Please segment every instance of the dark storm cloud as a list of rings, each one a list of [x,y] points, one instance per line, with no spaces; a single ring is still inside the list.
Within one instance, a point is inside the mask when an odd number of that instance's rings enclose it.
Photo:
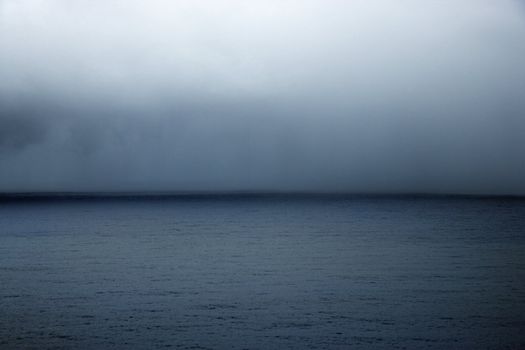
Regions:
[[[45,136],[45,127],[39,118],[33,118],[25,114],[19,115],[16,113],[9,113],[9,111],[4,111],[5,115],[0,120],[0,151],[11,151],[15,149],[23,148],[29,145],[41,142]]]
[[[87,2],[8,0],[0,2],[0,191],[43,190],[117,190],[280,190],[385,192],[525,193],[525,63],[525,18],[520,3],[512,1],[380,1],[162,1],[123,1]]]

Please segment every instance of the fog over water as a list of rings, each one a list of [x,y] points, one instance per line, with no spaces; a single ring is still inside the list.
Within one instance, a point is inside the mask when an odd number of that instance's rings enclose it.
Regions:
[[[130,1],[0,0],[0,191],[312,191],[525,194],[525,9],[523,2],[503,0],[425,1],[408,0],[336,1]]]

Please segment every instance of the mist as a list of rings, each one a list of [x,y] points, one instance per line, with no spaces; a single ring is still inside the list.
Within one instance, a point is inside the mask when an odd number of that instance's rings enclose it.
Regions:
[[[525,194],[525,8],[522,2],[506,0],[424,1],[409,0],[305,1],[76,1],[0,0],[0,191],[291,191],[373,193],[422,193]]]

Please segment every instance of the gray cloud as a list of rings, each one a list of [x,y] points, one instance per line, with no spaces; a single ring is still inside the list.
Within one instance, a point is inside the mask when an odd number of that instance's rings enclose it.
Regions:
[[[525,16],[520,2],[512,1],[375,1],[176,1],[124,1],[88,2],[5,0],[0,3],[0,191],[104,191],[279,190],[371,192],[429,192],[525,194],[525,44]]]
[[[5,113],[0,120],[0,151],[10,152],[14,149],[24,148],[29,145],[41,142],[45,136],[45,126],[39,118],[34,118],[30,115],[23,114],[21,115],[15,112],[4,111]]]

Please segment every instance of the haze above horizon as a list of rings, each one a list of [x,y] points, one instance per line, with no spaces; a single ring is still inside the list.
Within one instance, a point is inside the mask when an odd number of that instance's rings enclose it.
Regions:
[[[6,0],[0,2],[0,192],[73,193],[165,192],[256,193],[266,192],[304,193],[525,195],[525,7],[520,0],[466,0],[459,3],[451,0],[263,1],[121,1],[89,2]]]

